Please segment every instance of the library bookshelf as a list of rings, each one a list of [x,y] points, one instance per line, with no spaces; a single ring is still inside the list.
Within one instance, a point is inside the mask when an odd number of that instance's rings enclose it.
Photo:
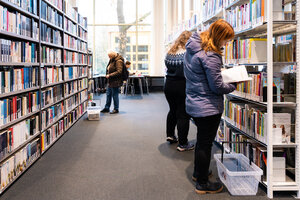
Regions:
[[[87,26],[87,18],[82,17],[75,8],[70,7],[64,0],[26,0],[22,1],[8,0],[0,0],[0,7],[1,13],[0,30],[1,55],[0,60],[0,82],[1,86],[0,93],[0,132],[0,160],[1,180],[0,193],[4,192],[14,182],[35,162],[86,113],[88,97],[88,83],[89,71],[92,71],[92,63],[88,63]]]
[[[193,12],[192,18],[181,23],[174,27],[167,37],[165,44],[170,45],[179,35],[183,30],[198,31],[207,30],[212,23],[218,19],[224,19],[232,25],[235,31],[235,38],[225,46],[223,60],[225,68],[235,67],[242,65],[247,68],[249,75],[253,78],[251,82],[238,84],[237,91],[224,96],[224,112],[216,138],[216,142],[229,141],[251,142],[255,148],[247,150],[243,144],[239,145],[234,144],[230,145],[225,144],[225,153],[242,153],[248,156],[253,154],[255,163],[265,171],[260,183],[267,189],[267,196],[272,199],[275,191],[289,191],[300,199],[300,80],[299,62],[300,58],[300,0],[291,1],[265,0],[252,1],[248,0],[203,0]],[[256,58],[253,57],[256,52],[258,53]],[[252,47],[256,45],[260,50]]]

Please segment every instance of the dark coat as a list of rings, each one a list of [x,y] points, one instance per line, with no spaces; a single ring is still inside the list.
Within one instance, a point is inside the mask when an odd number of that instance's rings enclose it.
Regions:
[[[206,52],[201,48],[200,39],[199,33],[195,32],[189,40],[186,45],[186,52],[184,62],[184,72],[186,79],[186,109],[187,113],[194,117],[204,117],[219,114],[223,112],[223,95],[230,93],[235,90],[235,86],[232,84],[228,84],[224,83],[221,74],[222,58],[219,54],[212,52]]]
[[[122,86],[123,82],[122,76],[122,72],[124,63],[124,59],[121,55],[117,54],[117,56],[109,61],[108,65],[107,66],[106,75],[109,75],[108,82],[108,87],[112,88],[113,87],[118,87]]]

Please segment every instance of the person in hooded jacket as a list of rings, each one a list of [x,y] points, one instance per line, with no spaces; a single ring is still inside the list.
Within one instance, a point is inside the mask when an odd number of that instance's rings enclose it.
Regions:
[[[107,94],[105,108],[100,112],[105,113],[109,112],[111,113],[109,114],[114,114],[119,113],[119,89],[122,84],[123,84],[122,73],[124,62],[124,58],[120,55],[117,53],[113,51],[109,51],[108,53],[108,57],[110,58],[109,62],[107,66],[106,77],[107,78],[108,86],[106,94]],[[114,110],[110,112],[110,108],[112,99],[113,99],[114,103]]]
[[[236,89],[235,84],[228,84],[224,83],[221,75],[222,57],[222,47],[230,40],[234,38],[234,31],[231,25],[224,20],[220,19],[213,23],[207,31],[200,33],[194,33],[186,45],[186,50],[184,66],[184,71],[186,79],[186,110],[189,115],[191,115],[197,127],[197,140],[195,149],[194,170],[192,179],[197,182],[195,190],[198,194],[213,193],[221,192],[223,188],[222,184],[218,182],[212,182],[208,179],[212,145],[217,132],[223,110],[223,95],[230,93]]]
[[[176,149],[181,152],[190,150],[194,149],[194,144],[188,142],[188,134],[189,130],[190,116],[186,113],[185,108],[185,97],[186,99],[185,85],[186,83],[183,70],[183,66],[185,50],[185,45],[192,34],[190,31],[183,31],[180,35],[176,40],[166,55],[165,60],[165,64],[167,69],[166,74],[166,79],[164,88],[164,92],[168,103],[170,108],[167,117],[166,125],[167,141],[171,143],[177,143],[179,138],[179,143]],[[178,132],[178,139],[176,138],[175,133],[175,129],[176,125]]]

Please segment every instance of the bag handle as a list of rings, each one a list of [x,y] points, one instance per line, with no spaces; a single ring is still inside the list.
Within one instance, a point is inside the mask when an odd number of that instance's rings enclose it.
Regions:
[[[242,142],[227,141],[223,141],[225,142],[222,142],[222,148],[221,161],[223,164],[224,147],[224,143],[233,144],[244,144],[248,146],[249,150],[249,164],[250,166],[253,161],[253,155],[251,151],[252,151],[252,143],[244,141]]]

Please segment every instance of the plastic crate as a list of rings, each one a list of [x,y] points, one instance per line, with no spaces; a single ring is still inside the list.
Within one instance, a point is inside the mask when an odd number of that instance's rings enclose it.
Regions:
[[[101,104],[100,100],[96,101],[90,101],[87,109],[88,120],[100,120],[100,113],[101,109],[100,104]]]
[[[258,185],[260,180],[263,173],[262,169],[261,169],[253,163],[250,165],[247,157],[242,154],[224,154],[223,162],[222,164],[221,158],[221,154],[215,154],[214,157],[217,164],[218,174],[221,180],[227,188],[229,192],[233,195],[257,195]]]

